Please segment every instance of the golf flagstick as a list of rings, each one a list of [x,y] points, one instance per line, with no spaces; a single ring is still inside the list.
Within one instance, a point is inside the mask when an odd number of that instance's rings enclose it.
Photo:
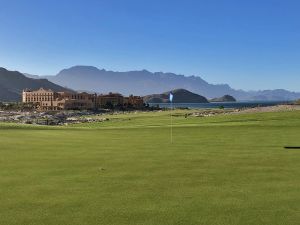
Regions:
[[[172,118],[173,104],[173,95],[174,94],[170,93],[169,99],[171,103],[171,114],[170,112],[171,118],[171,127],[170,132],[171,130],[170,135],[171,139],[171,143],[173,143],[173,123]]]

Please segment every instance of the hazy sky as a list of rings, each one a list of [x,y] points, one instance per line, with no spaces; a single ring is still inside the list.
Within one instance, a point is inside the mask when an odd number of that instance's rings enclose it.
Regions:
[[[160,0],[12,0],[0,0],[0,66],[27,73],[49,75],[56,74],[59,70],[75,65],[91,65],[106,69],[122,71],[144,69],[152,71],[174,72],[189,75],[198,75],[211,83],[228,83],[234,88],[250,90],[283,88],[300,92],[300,0]]]

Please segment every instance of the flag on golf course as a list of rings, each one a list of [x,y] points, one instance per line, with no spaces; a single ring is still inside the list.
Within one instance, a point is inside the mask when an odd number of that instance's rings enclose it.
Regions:
[[[170,102],[173,102],[173,95],[174,94],[170,93],[169,98]]]

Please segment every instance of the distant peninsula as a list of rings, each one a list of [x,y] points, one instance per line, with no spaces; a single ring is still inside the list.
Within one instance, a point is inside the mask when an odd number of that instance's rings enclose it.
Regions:
[[[155,94],[144,96],[144,101],[147,103],[169,103],[169,94],[172,93],[174,97],[173,98],[173,102],[176,103],[208,103],[208,100],[204,97],[200,95],[196,94],[184,89],[176,89],[171,91],[170,91],[162,93],[163,94]]]
[[[211,102],[235,102],[237,101],[233,96],[229,95],[225,95],[219,98],[214,98],[209,101]]]

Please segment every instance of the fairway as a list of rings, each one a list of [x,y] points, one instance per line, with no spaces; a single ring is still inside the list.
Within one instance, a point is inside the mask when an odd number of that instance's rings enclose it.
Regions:
[[[62,127],[48,127],[28,125],[0,124],[0,225],[90,225],[94,224],[113,225],[260,225],[298,225],[300,220],[300,150],[287,150],[283,146],[300,146],[300,111],[231,115],[221,115],[213,117],[184,117],[186,111],[174,111],[173,122],[173,143],[170,142],[170,112],[158,112],[108,116],[109,120],[104,122],[79,124]]]

